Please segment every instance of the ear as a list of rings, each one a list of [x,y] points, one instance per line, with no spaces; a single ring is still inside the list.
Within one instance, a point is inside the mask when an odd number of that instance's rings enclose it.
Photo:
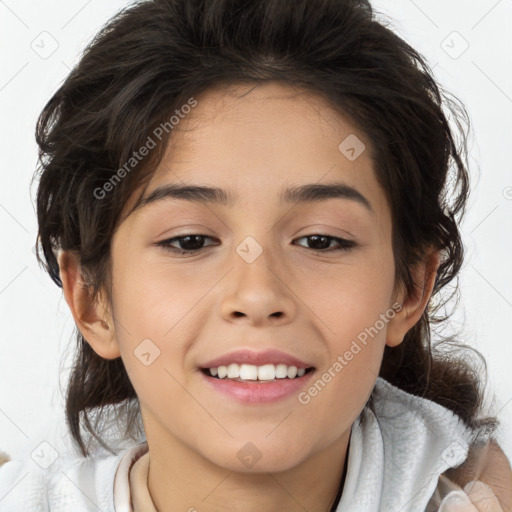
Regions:
[[[103,299],[103,295],[95,301],[92,300],[91,287],[84,282],[78,255],[69,251],[60,251],[58,258],[59,270],[66,301],[70,309],[77,327],[89,344],[98,355],[106,359],[112,359],[120,357],[120,353],[114,330],[114,326],[107,302]]]
[[[425,254],[423,260],[417,263],[411,271],[415,286],[413,292],[408,296],[403,286],[397,296],[395,302],[401,305],[402,309],[396,308],[396,315],[389,321],[386,336],[386,344],[392,347],[398,346],[403,340],[406,334],[420,319],[429,301],[434,285],[440,261],[439,251],[430,248]]]

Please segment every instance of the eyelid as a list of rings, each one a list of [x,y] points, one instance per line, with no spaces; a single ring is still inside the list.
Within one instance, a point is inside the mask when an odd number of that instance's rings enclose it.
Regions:
[[[216,239],[212,236],[204,233],[198,233],[200,232],[195,233],[189,232],[191,233],[186,233],[181,235],[177,235],[160,241],[155,243],[155,245],[166,248],[172,248],[169,243],[177,241],[183,238],[195,236],[202,237],[206,239]],[[178,251],[180,249],[175,249]],[[190,250],[186,252],[191,252]]]
[[[360,245],[354,240],[319,232],[313,232],[294,238],[292,242],[313,237],[323,237],[331,240],[330,241],[329,245],[334,241],[338,243],[334,248],[320,249],[305,247],[299,244],[299,246],[314,253],[323,254],[335,253],[352,250]],[[204,233],[186,233],[156,242],[155,245],[161,247],[171,253],[187,255],[194,255],[202,251],[208,247],[214,246],[219,244],[211,244],[201,248],[188,250],[186,249],[180,249],[172,246],[171,243],[179,242],[180,239],[191,237],[201,237],[205,239],[215,239],[217,238]]]

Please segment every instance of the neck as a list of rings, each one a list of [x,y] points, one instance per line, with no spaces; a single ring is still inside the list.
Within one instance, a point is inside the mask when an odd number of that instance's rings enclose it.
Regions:
[[[286,510],[288,512],[330,512],[336,509],[340,487],[342,488],[345,479],[350,429],[331,445],[316,453],[289,470],[276,472],[263,471],[257,472],[236,472],[213,464],[177,442],[168,450],[163,450],[156,446],[152,446],[148,437],[149,459],[147,474],[147,486],[156,510],[160,512],[186,511],[195,512],[225,512],[234,511],[254,512],[264,510],[270,512]],[[142,512],[135,507],[134,512]]]

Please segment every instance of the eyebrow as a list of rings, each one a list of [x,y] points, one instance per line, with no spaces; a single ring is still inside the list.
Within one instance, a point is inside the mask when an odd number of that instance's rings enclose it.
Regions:
[[[180,199],[198,203],[218,204],[232,207],[236,199],[229,191],[216,187],[187,184],[167,184],[158,187],[138,203],[135,209],[139,209],[149,204],[166,199]],[[309,184],[289,187],[279,194],[280,202],[292,204],[317,202],[333,198],[351,200],[363,206],[369,211],[375,213],[367,198],[354,188],[343,183],[328,183],[326,184]]]

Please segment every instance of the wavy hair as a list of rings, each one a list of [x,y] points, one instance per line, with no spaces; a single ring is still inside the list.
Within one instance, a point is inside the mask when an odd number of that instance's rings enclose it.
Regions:
[[[430,399],[455,412],[471,429],[493,431],[499,423],[496,418],[482,417],[483,392],[480,374],[470,355],[481,353],[448,336],[435,343],[431,340],[434,325],[447,321],[448,315],[438,313],[447,302],[439,292],[455,279],[453,294],[457,292],[457,276],[463,261],[463,246],[458,226],[468,200],[467,142],[470,118],[461,102],[438,85],[424,57],[392,31],[366,0],[152,0],[134,3],[114,16],[89,44],[76,66],[44,107],[37,122],[36,137],[39,148],[37,204],[38,234],[36,257],[55,283],[62,288],[57,259],[58,250],[71,251],[78,255],[83,275],[95,299],[103,292],[111,302],[111,264],[110,243],[128,198],[151,177],[168,143],[170,132],[163,133],[158,146],[101,201],[95,193],[146,142],[148,136],[191,98],[213,87],[276,81],[313,92],[354,123],[371,140],[375,153],[375,172],[392,210],[392,238],[397,280],[410,293],[415,289],[411,270],[429,245],[437,248],[442,256],[431,299],[421,318],[395,349],[386,345],[379,376],[407,392]],[[66,418],[73,440],[84,456],[90,454],[82,434],[87,433],[111,452],[91,414],[114,407],[116,419],[125,426],[125,436],[137,435],[138,400],[121,358],[110,360],[99,357],[76,328],[76,351],[66,394]]]

